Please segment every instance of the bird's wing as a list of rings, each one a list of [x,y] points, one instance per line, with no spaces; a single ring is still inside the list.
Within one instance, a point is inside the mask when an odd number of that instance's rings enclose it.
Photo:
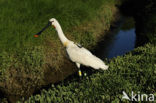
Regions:
[[[92,55],[92,53],[90,51],[83,47],[80,48],[76,46],[77,47],[72,47],[71,46],[70,51],[76,53],[78,55]]]
[[[99,58],[94,55],[89,51],[86,49],[82,47],[83,48],[80,48],[76,46],[71,46],[73,47],[69,47],[66,49],[70,59],[74,62],[85,65],[85,66],[89,66],[95,69],[99,69],[106,70],[108,69],[108,66],[104,64],[104,62]]]
[[[88,61],[88,57],[93,56],[91,52],[86,49],[82,47],[83,48],[80,48],[76,46],[75,47],[71,47],[67,48],[67,52],[70,58],[73,62],[79,62],[77,63],[87,62]]]

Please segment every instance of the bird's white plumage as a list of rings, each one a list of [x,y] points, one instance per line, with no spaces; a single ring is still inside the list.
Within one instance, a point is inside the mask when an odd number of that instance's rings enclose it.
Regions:
[[[80,47],[74,43],[74,42],[67,39],[64,34],[60,25],[56,19],[54,18],[53,18],[49,20],[56,29],[56,30],[58,33],[58,35],[61,41],[66,48],[67,54],[68,52],[69,57],[71,60],[71,61],[75,62],[78,68],[80,68],[80,64],[87,66],[89,66],[95,69],[99,69],[106,70],[108,69],[108,66],[104,64],[104,62],[100,59],[94,55],[88,50],[83,47]]]
[[[86,49],[82,47],[83,48],[80,48],[76,45],[68,47],[66,49],[69,56],[72,61],[77,63],[82,64],[86,66],[89,66],[95,69],[101,69],[105,70],[108,69],[108,66],[105,65],[103,61],[94,55],[89,51]]]

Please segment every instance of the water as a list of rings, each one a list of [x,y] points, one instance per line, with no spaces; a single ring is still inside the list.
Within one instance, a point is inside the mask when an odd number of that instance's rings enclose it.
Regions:
[[[133,25],[132,27],[132,24],[130,23],[135,23],[131,20],[124,19],[119,25],[118,27],[113,29],[109,34],[106,35],[109,37],[105,37],[104,40],[101,41],[98,45],[94,52],[95,54],[96,55],[102,59],[107,58],[109,59],[115,57],[123,55],[128,52],[134,49],[135,47],[136,34],[135,31],[134,24]],[[130,27],[126,28],[124,28],[128,25],[131,25]]]
[[[112,44],[110,44],[110,46],[106,49],[108,50],[108,54],[105,56],[108,58],[110,58],[122,55],[134,49],[135,45],[135,29],[131,29],[127,31],[120,30],[115,37],[115,38]]]

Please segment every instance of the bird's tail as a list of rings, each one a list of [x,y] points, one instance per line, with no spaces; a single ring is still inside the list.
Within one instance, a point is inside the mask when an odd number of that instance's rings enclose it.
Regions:
[[[98,69],[107,70],[109,66],[105,65],[105,63],[99,58],[93,55],[90,57],[89,56],[87,60],[89,61],[85,63],[89,64],[87,65],[95,69]],[[84,63],[84,65],[85,65],[85,64]]]
[[[110,67],[106,65],[105,64],[100,58],[99,58],[95,56],[96,59],[93,60],[96,60],[97,64],[95,65],[97,65],[99,69],[106,70]]]
[[[101,66],[100,69],[105,70],[106,70],[110,67],[108,66],[104,64],[104,65]]]

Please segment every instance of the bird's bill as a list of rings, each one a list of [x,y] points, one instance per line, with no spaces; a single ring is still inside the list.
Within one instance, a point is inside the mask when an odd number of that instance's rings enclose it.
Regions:
[[[34,35],[34,37],[39,37],[40,34],[48,28],[51,24],[51,22],[48,22],[48,23],[41,31]]]

